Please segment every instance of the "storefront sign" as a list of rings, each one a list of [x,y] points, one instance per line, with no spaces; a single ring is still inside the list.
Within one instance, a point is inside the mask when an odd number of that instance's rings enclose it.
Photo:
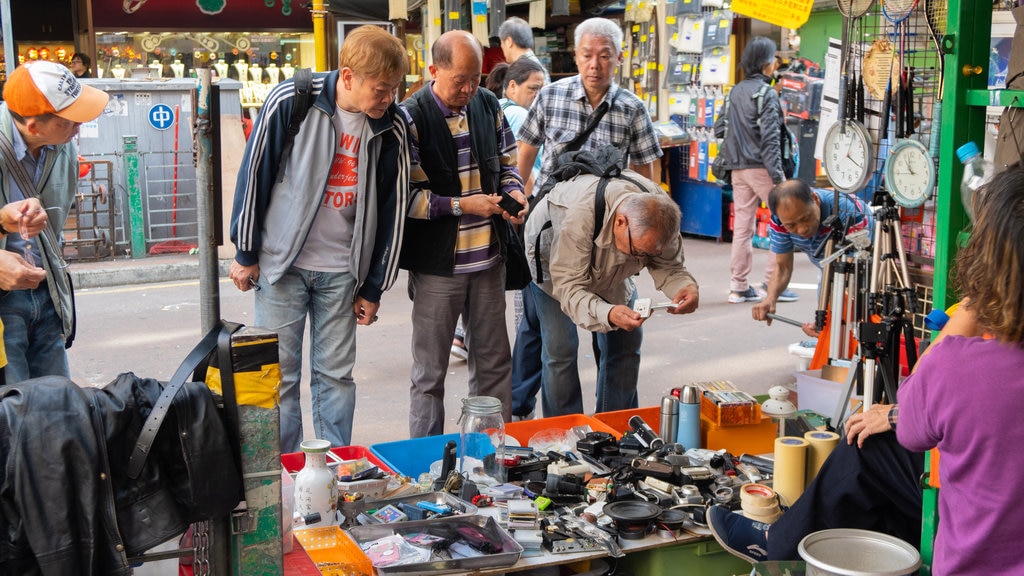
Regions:
[[[172,126],[174,122],[174,110],[167,105],[161,103],[155,105],[149,109],[148,116],[148,120],[151,126],[158,130],[166,130]]]
[[[287,0],[204,0],[196,1],[168,0],[92,0],[93,25],[98,30],[195,31],[312,31],[312,18],[309,10],[300,3]]]
[[[734,0],[731,5],[731,10],[735,13],[760,20],[786,28],[795,29],[800,27],[807,22],[814,3],[814,0]]]

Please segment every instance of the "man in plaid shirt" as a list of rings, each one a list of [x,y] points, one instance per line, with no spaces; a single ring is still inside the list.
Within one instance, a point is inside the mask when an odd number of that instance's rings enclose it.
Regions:
[[[575,60],[579,74],[545,86],[537,96],[519,133],[518,167],[523,180],[528,180],[539,150],[543,147],[541,173],[536,176],[535,190],[540,190],[571,142],[584,131],[591,116],[601,108],[607,109],[597,126],[578,149],[587,151],[611,144],[623,151],[630,168],[649,179],[653,177],[653,164],[662,154],[649,114],[640,98],[614,83],[615,70],[621,64],[623,32],[619,24],[605,18],[590,18],[575,28]],[[577,363],[578,337],[575,324],[562,310],[559,302],[534,282],[524,292],[524,327],[531,319],[541,332],[543,365],[541,383],[544,395],[544,417],[583,412]],[[598,356],[598,391],[610,385],[636,384],[643,330],[637,329],[630,332],[619,330],[597,335],[595,350]],[[531,412],[535,391],[513,389],[513,414],[522,415]]]

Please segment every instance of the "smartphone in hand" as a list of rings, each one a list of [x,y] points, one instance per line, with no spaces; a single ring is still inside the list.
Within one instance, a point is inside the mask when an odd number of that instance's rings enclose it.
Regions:
[[[501,199],[498,204],[503,210],[509,213],[512,217],[516,217],[524,209],[525,205],[517,200],[510,194],[508,192],[502,191],[500,193]]]

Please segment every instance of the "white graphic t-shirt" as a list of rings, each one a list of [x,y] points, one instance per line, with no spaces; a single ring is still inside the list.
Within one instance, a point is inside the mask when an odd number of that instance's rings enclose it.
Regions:
[[[359,185],[360,172],[361,148],[367,129],[367,116],[361,112],[348,112],[338,108],[333,119],[338,139],[329,175],[314,222],[302,249],[294,265],[302,269],[327,272],[343,272],[349,270],[351,247],[357,203],[361,189]]]

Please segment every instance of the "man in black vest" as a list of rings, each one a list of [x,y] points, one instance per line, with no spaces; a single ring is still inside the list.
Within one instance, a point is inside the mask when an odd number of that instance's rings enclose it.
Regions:
[[[428,68],[434,80],[401,104],[410,121],[412,137],[411,198],[400,265],[409,271],[409,285],[413,306],[410,437],[419,437],[444,433],[444,385],[457,318],[461,313],[469,335],[469,394],[497,397],[502,402],[504,419],[510,420],[511,382],[511,355],[505,320],[505,256],[511,228],[504,220],[519,224],[527,209],[517,168],[516,142],[493,94],[479,88],[483,50],[473,36],[463,31],[451,31],[441,36],[432,47],[433,64]],[[500,208],[501,192],[509,194],[523,206],[514,215]]]

